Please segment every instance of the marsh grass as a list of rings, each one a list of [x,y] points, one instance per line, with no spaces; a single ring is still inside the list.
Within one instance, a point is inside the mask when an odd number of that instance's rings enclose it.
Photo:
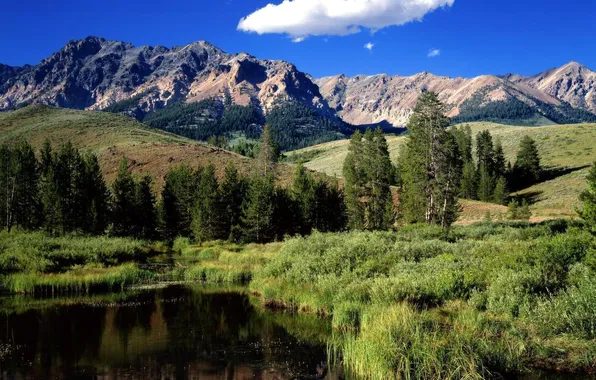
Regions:
[[[180,255],[175,257],[176,267],[172,273],[171,278],[175,280],[192,281],[198,281],[221,284],[246,284],[250,282],[254,273],[262,268],[278,251],[280,244],[259,245],[253,244],[247,246],[223,242],[211,242],[201,245],[193,245],[188,241],[181,241],[177,239],[174,244],[176,250]]]
[[[3,230],[0,234],[0,272],[5,274],[26,272],[49,273],[54,273],[68,270],[74,266],[81,266],[94,264],[104,266],[113,266],[132,261],[139,262],[144,262],[149,255],[166,250],[162,245],[151,245],[147,242],[126,238],[93,237],[75,236],[52,237],[41,232],[23,233],[17,232],[9,233]]]
[[[93,292],[99,292],[122,291],[129,286],[153,282],[157,276],[152,272],[140,269],[134,264],[130,263],[119,266],[108,268],[86,267],[77,268],[63,273],[50,274],[28,273],[22,273],[6,275],[3,282],[6,288],[12,293],[23,293],[53,295],[66,294],[85,294]]]

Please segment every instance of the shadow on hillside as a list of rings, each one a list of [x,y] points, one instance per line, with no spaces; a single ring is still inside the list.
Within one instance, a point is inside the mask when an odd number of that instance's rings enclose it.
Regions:
[[[525,201],[530,205],[532,205],[536,203],[540,200],[540,198],[543,193],[542,191],[532,191],[534,192],[529,192],[521,194],[518,194],[511,197],[511,200],[517,200],[520,205],[523,201]]]
[[[570,174],[574,172],[582,170],[590,167],[590,165],[582,165],[584,166],[568,167],[555,167],[545,168],[543,171],[539,182],[544,182],[556,179],[556,178]]]

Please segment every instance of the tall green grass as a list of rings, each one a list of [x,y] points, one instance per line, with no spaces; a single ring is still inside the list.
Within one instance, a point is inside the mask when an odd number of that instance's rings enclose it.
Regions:
[[[40,232],[22,233],[1,231],[0,236],[0,273],[11,273],[30,272],[49,273],[62,271],[76,265],[99,264],[105,266],[111,266],[133,261],[144,261],[148,255],[152,253],[155,246],[150,246],[147,242],[126,238],[93,237],[73,236],[53,237]]]
[[[92,268],[87,267],[79,268],[63,273],[52,274],[22,273],[7,275],[4,279],[4,286],[13,293],[24,293],[54,295],[65,294],[84,294],[92,292],[100,292],[121,291],[130,286],[149,283],[156,279],[156,275],[152,272],[140,269],[134,263],[108,268]]]

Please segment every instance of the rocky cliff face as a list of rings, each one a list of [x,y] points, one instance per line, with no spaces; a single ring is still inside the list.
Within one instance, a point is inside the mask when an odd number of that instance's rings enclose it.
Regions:
[[[555,107],[561,106],[561,100],[568,101],[574,106],[584,108],[583,102],[574,100],[575,96],[565,96],[559,91],[546,91],[538,86],[533,86],[521,80],[512,80],[507,77],[500,77],[489,75],[472,78],[454,78],[438,76],[426,72],[407,77],[382,75],[348,77],[341,75],[321,78],[316,80],[324,97],[345,121],[355,124],[373,124],[386,121],[394,125],[406,125],[422,90],[436,91],[447,107],[447,116],[454,117],[460,115],[462,107],[474,101],[474,107],[481,107],[493,102],[517,99],[531,107],[539,107],[542,103]]]
[[[111,104],[137,96],[140,105],[148,112],[169,103],[182,100],[193,101],[230,94],[235,103],[257,105],[266,112],[276,101],[296,100],[326,111],[327,106],[316,85],[293,65],[282,61],[259,60],[247,54],[231,55],[204,41],[173,48],[144,46],[136,47],[130,44],[93,37],[70,42],[58,52],[35,66],[19,68],[0,65],[0,109],[9,109],[26,103],[41,103],[63,107],[81,109],[102,109]]]
[[[567,102],[574,107],[588,110],[593,113],[596,113],[596,72],[595,72],[576,62],[571,62],[561,67],[549,70],[531,77],[527,77],[511,74],[504,77],[510,81],[542,92]]]

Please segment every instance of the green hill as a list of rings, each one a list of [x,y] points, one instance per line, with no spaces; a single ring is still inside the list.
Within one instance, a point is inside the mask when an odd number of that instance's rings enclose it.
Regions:
[[[521,138],[526,135],[535,139],[542,158],[543,166],[547,167],[552,174],[549,180],[518,192],[531,200],[535,221],[560,217],[574,217],[578,194],[586,187],[585,178],[590,164],[596,161],[596,124],[557,125],[538,127],[511,126],[485,122],[469,123],[474,135],[481,130],[489,130],[495,139],[501,139],[507,160],[514,161]],[[288,153],[289,159],[294,161],[305,160],[308,168],[328,174],[341,176],[343,162],[347,154],[349,140],[342,140],[314,146]],[[488,210],[493,214],[504,212],[506,208],[477,202],[464,201],[464,214],[461,218],[468,222],[480,220]],[[391,157],[395,163],[398,159],[400,148],[406,139],[402,136],[388,136],[388,141]]]
[[[212,163],[220,174],[229,163],[233,163],[242,173],[249,174],[253,169],[252,160],[231,152],[223,150],[179,136],[148,127],[128,117],[103,112],[83,111],[36,105],[10,112],[0,113],[0,144],[13,142],[22,139],[29,141],[36,149],[40,148],[45,139],[49,139],[55,147],[69,140],[78,148],[91,150],[98,154],[106,180],[110,182],[115,176],[121,156],[127,157],[133,173],[150,173],[155,181],[156,188],[160,188],[164,176],[170,167],[183,163],[194,166]],[[290,178],[293,168],[280,165],[279,172],[281,179]]]

